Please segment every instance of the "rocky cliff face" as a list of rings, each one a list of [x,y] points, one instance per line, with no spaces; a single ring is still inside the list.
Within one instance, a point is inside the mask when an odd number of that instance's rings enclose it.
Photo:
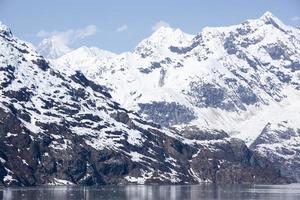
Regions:
[[[300,139],[300,129],[298,124],[294,124],[290,121],[285,121],[274,124],[269,123],[265,127],[261,133],[251,145],[250,148],[260,155],[269,158],[277,167],[281,169],[282,174],[288,177],[292,177],[299,182],[300,180],[300,145],[299,147]]]
[[[89,185],[112,184],[140,183],[196,183],[201,181],[214,182],[225,182],[278,183],[290,181],[282,177],[279,172],[270,162],[250,151],[242,141],[229,138],[227,134],[207,130],[202,132],[203,138],[195,138],[193,132],[189,129],[167,129],[145,120],[134,112],[127,110],[111,99],[111,95],[106,87],[92,81],[80,72],[70,69],[65,71],[59,70],[32,49],[24,42],[13,36],[8,27],[1,23],[0,30],[0,165],[0,185],[9,186],[32,186],[44,184],[76,184]]]

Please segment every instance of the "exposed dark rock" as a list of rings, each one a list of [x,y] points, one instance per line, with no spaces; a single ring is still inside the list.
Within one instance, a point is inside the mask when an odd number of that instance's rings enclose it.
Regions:
[[[151,62],[151,65],[149,67],[145,68],[139,68],[139,71],[143,73],[146,73],[147,74],[151,72],[155,69],[161,68],[161,63],[165,63],[169,61],[168,60],[164,60],[160,62]]]
[[[287,47],[286,47],[282,44],[276,44],[278,45],[269,46],[265,47],[266,51],[268,52],[272,59],[277,60],[281,59],[282,58],[287,59],[288,55],[287,50],[286,52]]]
[[[40,58],[42,59],[32,60],[32,63],[37,65],[38,66],[43,70],[46,71],[48,68],[49,70],[49,64],[44,58]]]
[[[151,62],[150,70],[151,68],[151,70],[159,68],[161,68],[161,64],[158,62]]]
[[[0,153],[1,159],[5,158],[4,168],[5,167],[11,170],[13,179],[9,182],[4,183],[4,185],[38,185],[48,183],[55,182],[55,178],[66,180],[75,184],[93,185],[102,184],[116,184],[121,182],[126,183],[124,177],[129,176],[142,176],[141,170],[146,170],[150,166],[160,171],[158,174],[154,173],[152,179],[148,179],[145,183],[168,183],[168,181],[159,179],[159,174],[169,170],[169,167],[173,167],[180,174],[181,184],[186,182],[193,183],[198,181],[189,171],[190,166],[198,177],[204,181],[207,180],[214,182],[230,182],[235,183],[246,182],[259,183],[282,182],[287,181],[276,174],[274,177],[275,169],[265,161],[254,158],[254,154],[240,141],[233,140],[226,142],[227,134],[220,132],[201,134],[204,137],[198,138],[193,132],[189,137],[187,132],[184,134],[189,138],[199,140],[219,140],[219,142],[210,144],[210,147],[206,147],[199,144],[192,145],[184,144],[179,140],[165,135],[161,132],[155,129],[149,130],[137,129],[142,132],[148,141],[140,147],[134,147],[127,143],[125,147],[129,150],[138,152],[147,156],[160,160],[163,164],[159,165],[154,162],[150,162],[146,165],[132,160],[125,153],[107,149],[97,150],[89,146],[84,142],[83,138],[87,139],[87,136],[81,137],[72,133],[66,125],[60,126],[53,124],[48,124],[40,125],[47,134],[38,137],[22,127],[20,121],[11,114],[1,110],[1,120],[6,119],[7,124],[0,124],[1,149]],[[177,168],[164,161],[168,157],[173,157],[181,168]],[[125,122],[128,117],[126,113],[115,115],[120,121]],[[148,148],[157,149],[154,156],[146,150]],[[0,175],[5,176],[7,171],[0,167]],[[67,148],[60,149],[53,146],[59,146],[59,144],[67,145]],[[13,136],[7,138],[6,136],[8,129]],[[63,139],[55,139],[50,135],[57,135]],[[72,143],[64,144],[66,139]],[[237,169],[240,173],[234,173]],[[17,151],[22,148],[22,152]],[[264,177],[264,172],[268,178]]]
[[[5,77],[4,77],[2,81],[1,79],[1,85],[0,83],[1,87],[0,88],[4,88],[11,84],[12,82],[15,78],[14,74],[15,70],[15,67],[11,66],[13,65],[8,65],[5,67],[0,67],[0,71],[5,71],[3,72],[7,73]]]
[[[290,82],[292,78],[290,75],[286,74],[284,74],[284,73],[280,71],[275,71],[277,72],[274,72],[280,81],[284,83],[290,83]]]
[[[139,68],[139,71],[143,73],[148,74],[153,71],[147,68]]]
[[[139,113],[147,116],[146,118],[151,120],[156,123],[157,123],[163,126],[171,126],[175,124],[182,124],[187,123],[196,118],[195,117],[193,113],[194,112],[183,106],[178,104],[174,102],[169,103],[167,102],[151,102],[153,103],[149,103],[139,104],[140,109]]]
[[[256,103],[257,101],[258,103],[258,97],[253,92],[253,91],[248,88],[247,88],[244,86],[239,85],[238,90],[237,88],[237,93],[242,103],[245,103],[247,105],[252,105]]]
[[[165,69],[161,69],[160,72],[159,85],[158,83],[159,87],[162,87],[164,84],[164,82],[166,74],[166,70]]]
[[[19,101],[26,101],[24,102],[30,101],[30,97],[32,96],[32,92],[27,89],[29,88],[24,87],[22,88],[21,88],[17,91],[12,90],[10,91],[5,91],[5,95],[11,98],[13,98]]]
[[[213,130],[209,131],[205,131],[201,130],[196,126],[186,126],[180,130],[179,133],[180,134],[186,138],[194,140],[201,140],[199,141],[206,140],[219,140],[224,139],[229,137],[227,133],[223,131]]]
[[[4,24],[5,28],[1,29],[0,30],[0,34],[10,38],[11,37],[13,36],[11,30],[5,25]],[[1,25],[3,25],[2,23]]]
[[[191,45],[186,47],[181,47],[171,46],[169,47],[170,51],[178,54],[185,54],[191,51],[195,48],[200,45],[203,40],[202,38],[202,34],[199,34],[195,36]]]
[[[236,54],[238,50],[236,46],[233,42],[233,36],[226,38],[224,43],[224,47],[229,55]]]
[[[293,62],[295,61],[291,61],[291,64],[284,67],[291,69],[292,73],[293,72],[300,70],[300,65],[299,61]]]
[[[70,78],[75,82],[82,85],[83,86],[88,87],[88,86],[92,88],[95,91],[101,93],[107,97],[111,98],[111,96],[107,91],[107,89],[102,86],[99,85],[94,83],[94,82],[87,79],[81,72],[77,71],[76,70],[76,74],[72,75]]]
[[[127,113],[123,111],[124,112],[117,111],[119,112],[112,113],[110,116],[116,120],[116,121],[126,124],[130,126],[133,126],[133,122],[132,121],[129,117]]]
[[[293,141],[300,137],[300,130],[298,129],[291,128],[287,122],[280,122],[282,123],[274,124],[268,123],[257,138],[251,145],[250,148],[258,154],[270,160],[274,166],[278,167],[283,175],[295,180],[298,181],[300,180],[300,151],[298,147],[299,145]]]
[[[225,108],[229,106],[223,101],[225,101],[226,89],[222,88],[217,85],[212,85],[214,84],[208,83],[200,84],[196,82],[191,82],[190,87],[191,88],[188,94],[193,99],[192,102],[195,105],[199,107],[211,107],[218,108],[216,107]]]
[[[263,183],[285,183],[286,179],[277,177],[275,178],[272,174],[280,174],[279,170],[273,167],[273,166],[269,161],[262,157],[258,156],[249,150],[245,144],[240,140],[235,139],[231,139],[226,142],[222,141],[221,142],[213,144],[218,147],[211,148],[215,150],[207,149],[200,149],[196,156],[193,156],[191,163],[192,169],[199,179],[203,181],[213,182],[242,183],[254,183],[258,182]]]

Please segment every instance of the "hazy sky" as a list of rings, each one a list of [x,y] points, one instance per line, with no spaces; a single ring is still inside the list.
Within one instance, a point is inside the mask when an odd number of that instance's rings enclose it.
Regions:
[[[260,17],[265,11],[270,11],[288,25],[300,26],[300,0],[108,0],[104,1],[96,0],[0,0],[0,21],[8,25],[12,30],[15,35],[24,40],[30,41],[36,45],[43,38],[57,34],[62,37],[67,44],[73,48],[78,47],[82,45],[93,46],[116,52],[130,51],[144,38],[149,36],[157,26],[164,24],[168,24],[172,27],[177,27],[188,33],[199,33],[204,26],[222,26],[236,24],[248,19]]]

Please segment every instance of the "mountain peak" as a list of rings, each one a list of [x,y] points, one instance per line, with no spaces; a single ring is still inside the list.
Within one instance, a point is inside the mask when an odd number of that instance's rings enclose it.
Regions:
[[[157,29],[153,32],[153,35],[158,34],[170,33],[174,31],[175,30],[171,27],[167,26],[163,26]]]
[[[135,50],[136,53],[141,54],[145,56],[152,54],[151,52],[156,52],[154,51],[161,52],[166,52],[171,45],[179,46],[183,46],[187,44],[188,44],[189,40],[190,42],[194,36],[185,33],[179,29],[177,27],[176,29],[169,27],[161,27],[155,31],[150,37],[145,39],[141,42],[138,45]]]
[[[73,57],[71,58],[75,60],[80,58],[84,58],[99,57],[99,58],[104,57],[113,57],[117,54],[115,54],[109,51],[103,50],[97,47],[92,47],[82,46],[62,56]]]
[[[178,28],[175,29],[171,27],[167,27],[163,26],[164,27],[161,27],[154,32],[150,37],[151,38],[156,38],[158,37],[162,39],[167,37],[180,36],[185,35],[185,33]]]
[[[261,19],[271,19],[278,18],[276,17],[269,11],[265,12],[260,18]]]
[[[271,24],[277,27],[281,26],[282,25],[284,24],[275,16],[270,12],[268,11],[264,13],[259,19],[263,21],[267,24]]]
[[[50,38],[46,38],[42,40],[39,44],[37,48],[38,52],[45,57],[50,59],[54,59],[66,54],[67,53],[73,51],[70,48],[58,39],[54,38],[56,37],[52,37]]]
[[[273,15],[274,14],[269,11],[267,11],[260,17],[263,18],[275,18],[275,16]]]
[[[3,34],[9,37],[12,37],[12,33],[10,29],[7,25],[3,24],[0,20],[0,34]]]

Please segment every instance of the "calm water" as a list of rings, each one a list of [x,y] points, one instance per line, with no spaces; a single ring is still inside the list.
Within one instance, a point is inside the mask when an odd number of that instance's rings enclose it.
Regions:
[[[205,184],[203,185],[166,186],[134,186],[136,185],[124,186],[86,187],[47,187],[25,188],[16,188],[0,189],[0,199],[9,200],[51,200],[49,199],[61,200],[65,199],[76,200],[86,199],[93,200],[154,200],[216,200],[248,200],[252,199],[259,200],[274,200],[278,199],[287,200],[300,200],[300,184],[282,185],[211,185]]]

